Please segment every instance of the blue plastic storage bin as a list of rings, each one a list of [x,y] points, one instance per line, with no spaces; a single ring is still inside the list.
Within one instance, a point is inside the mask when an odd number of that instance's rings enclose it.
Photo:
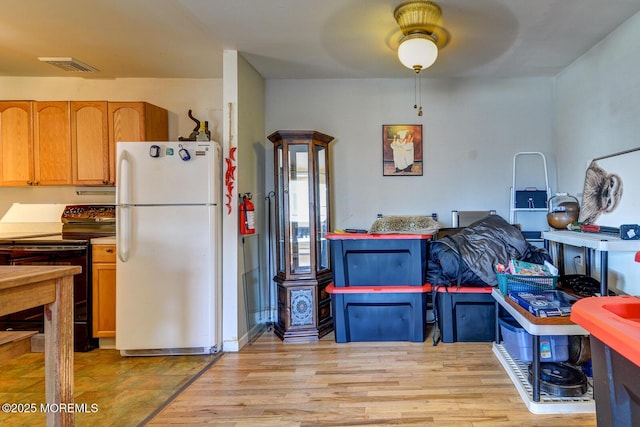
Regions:
[[[400,234],[365,234],[353,233],[351,234],[328,234],[327,237],[330,241],[331,268],[333,275],[333,282],[336,287],[363,286],[422,286],[425,282],[429,243],[432,235]]]
[[[510,355],[525,363],[530,363],[533,359],[533,336],[527,332],[512,318],[499,318],[499,323],[504,347]],[[564,335],[551,335],[547,336],[540,336],[540,362],[557,361],[566,361],[569,357],[569,351],[568,336]]]
[[[443,343],[464,342],[490,342],[495,340],[495,330],[496,302],[491,293],[492,287],[452,287],[439,287],[436,299],[436,307],[441,338]]]
[[[338,288],[329,283],[326,290],[331,296],[335,335],[336,343],[371,341],[401,341],[424,342],[426,338],[426,320],[427,296],[431,289],[429,285],[418,287],[408,286],[354,287],[344,287]]]

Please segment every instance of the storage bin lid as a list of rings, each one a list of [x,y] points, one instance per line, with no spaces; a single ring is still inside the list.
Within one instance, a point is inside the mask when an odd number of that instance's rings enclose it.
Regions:
[[[430,240],[434,236],[427,234],[415,234],[393,233],[378,234],[362,233],[329,233],[324,236],[330,240],[364,239],[387,239],[391,240],[406,239],[413,239]]]
[[[494,287],[484,286],[462,286],[458,287],[454,286],[445,287],[447,286],[442,286],[438,288],[438,292],[447,293],[491,293]]]
[[[523,330],[523,329],[515,319],[511,317],[500,317],[498,320],[500,326],[505,328],[513,332],[518,332],[519,330]]]
[[[352,293],[362,294],[363,293],[423,293],[430,292],[432,288],[430,284],[425,284],[422,286],[357,286],[353,287],[349,286],[345,287],[337,287],[331,282],[325,289],[326,292],[330,294],[337,294],[341,293],[345,294]]]

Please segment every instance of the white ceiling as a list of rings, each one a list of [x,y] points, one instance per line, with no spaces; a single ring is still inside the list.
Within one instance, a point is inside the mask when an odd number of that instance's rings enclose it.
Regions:
[[[222,50],[236,49],[267,79],[292,78],[406,78],[413,72],[400,64],[394,52],[401,34],[393,17],[393,10],[403,0],[0,0],[0,76],[66,76],[95,78],[143,77],[182,78],[222,78]],[[424,77],[514,77],[555,75],[640,10],[640,0],[440,0],[444,26],[450,34],[450,42],[441,51],[436,64],[424,72]],[[65,72],[36,59],[44,56],[74,57],[101,70],[94,74]]]

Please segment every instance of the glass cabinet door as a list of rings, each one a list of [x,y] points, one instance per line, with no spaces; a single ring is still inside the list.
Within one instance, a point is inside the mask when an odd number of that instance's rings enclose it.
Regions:
[[[316,243],[317,271],[329,269],[329,255],[328,242],[326,238],[329,227],[329,216],[328,218],[329,206],[328,175],[327,168],[327,149],[323,146],[315,146],[315,179],[317,184],[316,189],[315,211],[316,215],[315,221],[316,227]]]
[[[284,228],[287,224],[285,220],[284,201],[284,182],[283,159],[283,153],[282,144],[275,147],[276,151],[275,155],[276,161],[276,165],[277,205],[277,224],[276,228],[277,236],[277,247],[278,273],[285,273],[285,245]]]
[[[310,219],[309,207],[310,203],[309,158],[309,146],[305,144],[289,144],[288,149],[288,158],[289,182],[288,197],[289,219],[289,258],[291,262],[291,273],[296,274],[309,273],[311,269],[310,246],[310,237],[309,233]]]

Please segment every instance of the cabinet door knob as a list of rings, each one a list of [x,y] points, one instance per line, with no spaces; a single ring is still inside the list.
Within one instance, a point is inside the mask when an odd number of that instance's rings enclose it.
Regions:
[[[113,249],[109,248],[107,248],[106,251],[108,253],[113,253]]]

